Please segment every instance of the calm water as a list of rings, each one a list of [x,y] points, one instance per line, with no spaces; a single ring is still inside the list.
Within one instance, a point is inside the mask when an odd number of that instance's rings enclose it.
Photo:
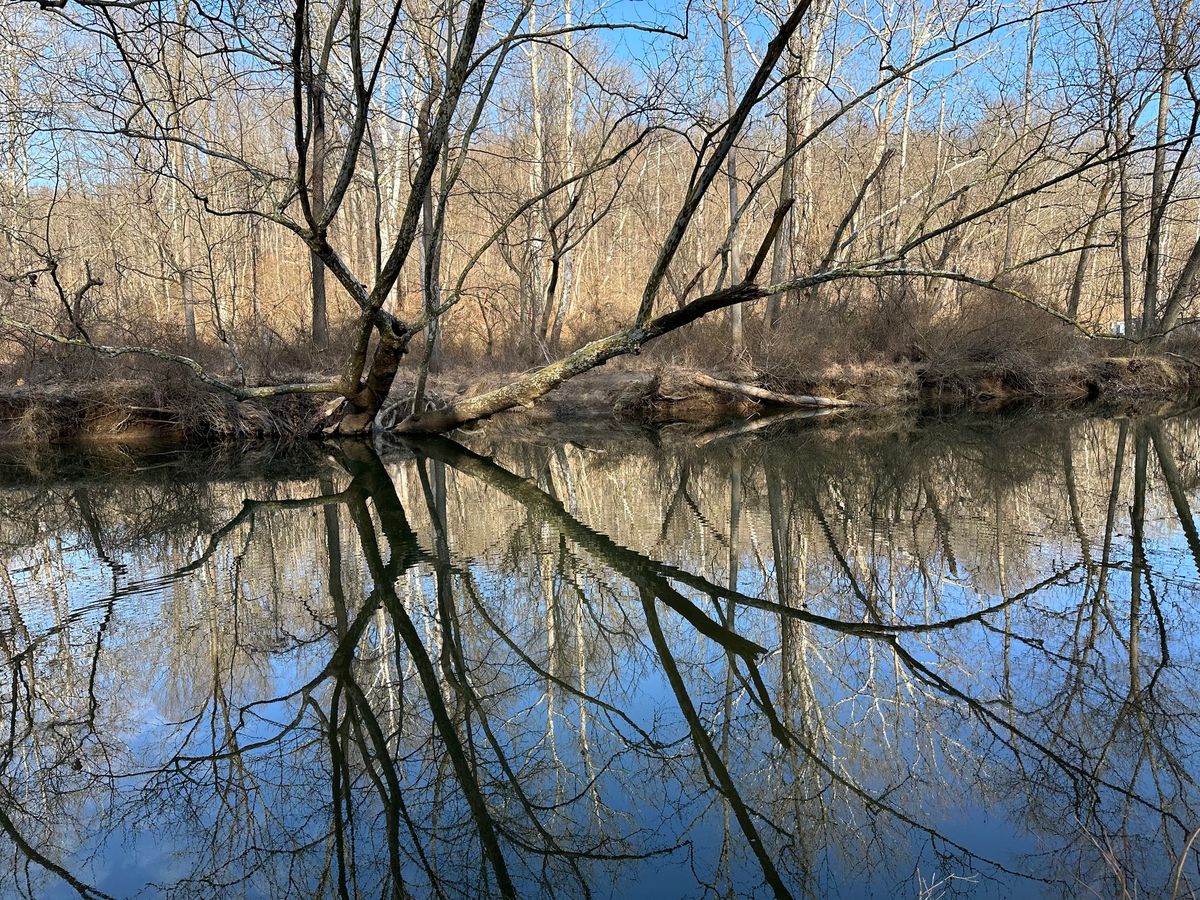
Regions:
[[[1198,650],[1200,423],[1196,419],[1064,420],[1029,415],[987,421],[830,427],[707,438],[629,434],[489,443],[485,437],[372,450],[356,445],[284,456],[99,455],[11,460],[0,468],[0,893],[13,896],[340,897],[610,896],[623,897],[1189,897],[1200,888],[1200,680]]]

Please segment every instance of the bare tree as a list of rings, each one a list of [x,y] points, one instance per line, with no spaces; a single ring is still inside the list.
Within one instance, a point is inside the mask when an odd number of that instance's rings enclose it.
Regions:
[[[748,327],[773,334],[786,307],[799,334],[812,312],[848,320],[918,293],[933,320],[954,320],[963,291],[984,290],[1091,335],[1120,296],[1125,319],[1135,319],[1133,285],[1141,282],[1143,330],[1166,334],[1185,322],[1200,264],[1200,233],[1181,239],[1191,207],[1196,103],[1188,0],[1126,16],[1127,3],[958,6],[935,0],[896,5],[808,2],[780,9],[722,4],[670,18],[615,21],[607,7],[505,0],[369,8],[358,0],[293,0],[284,19],[249,0],[216,11],[154,1],[46,0],[3,13],[12,28],[52,27],[63,48],[9,72],[9,95],[27,97],[23,84],[54,84],[64,102],[36,118],[22,112],[22,146],[54,140],[80,177],[53,186],[12,168],[4,233],[49,232],[59,267],[92,300],[91,329],[64,328],[45,315],[62,301],[43,283],[6,298],[0,316],[10,339],[81,347],[108,356],[146,355],[191,369],[206,386],[243,400],[300,392],[331,397],[322,425],[330,433],[364,434],[391,402],[405,414],[386,416],[405,432],[439,431],[534,402],[570,378],[715,313],[731,317],[730,355],[744,351]],[[427,392],[441,353],[472,362],[482,355],[542,365],[500,387],[446,404]],[[240,342],[295,342],[299,335],[323,352],[309,372],[288,378],[246,357]],[[1068,66],[1037,48],[1047,27],[1083,34],[1098,65]],[[35,262],[10,249],[0,266],[7,285],[21,284]],[[1156,22],[1154,58],[1133,52],[1132,23]],[[178,315],[184,346],[154,339],[148,323]],[[412,389],[391,397],[402,362],[415,345]],[[68,211],[96,224],[65,241]],[[108,209],[121,209],[123,228],[104,230]],[[91,159],[108,159],[103,175],[84,176]],[[1145,252],[1138,262],[1135,231],[1144,226]],[[718,72],[707,91],[693,75]]]

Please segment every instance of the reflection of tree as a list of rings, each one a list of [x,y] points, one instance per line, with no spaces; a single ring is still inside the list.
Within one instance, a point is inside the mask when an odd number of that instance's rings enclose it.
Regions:
[[[734,812],[749,847],[758,860],[767,883],[777,894],[787,892],[753,821],[763,815],[747,807],[713,741],[700,720],[661,629],[653,600],[658,600],[728,652],[731,672],[735,655],[747,664],[747,678],[741,681],[747,699],[764,715],[766,726],[784,748],[797,746],[829,777],[856,798],[874,808],[888,811],[905,824],[926,831],[937,841],[971,856],[967,848],[897,809],[838,770],[782,724],[755,660],[763,649],[710,620],[669,582],[675,579],[709,596],[712,601],[725,600],[732,611],[738,605],[775,611],[780,615],[833,631],[884,642],[920,678],[947,694],[970,701],[896,644],[899,634],[949,629],[994,613],[1062,578],[1059,574],[1021,595],[978,613],[951,621],[909,625],[886,624],[853,577],[848,563],[830,535],[830,548],[872,617],[869,622],[837,620],[745,595],[733,587],[723,588],[700,577],[661,564],[621,546],[570,517],[555,499],[529,482],[449,442],[425,441],[418,449],[518,499],[526,509],[537,509],[574,543],[605,562],[608,568],[630,580],[641,592],[646,627],[709,777]],[[818,508],[816,513],[828,535],[828,526]],[[730,564],[730,583],[736,581]]]
[[[364,444],[334,448],[337,465],[292,483],[70,481],[66,488],[15,486],[0,502],[49,513],[44,531],[19,516],[0,530],[9,557],[0,787],[12,863],[93,890],[90,857],[118,851],[79,834],[74,821],[117,840],[149,830],[168,837],[181,867],[161,886],[184,896],[218,896],[247,887],[273,896],[578,895],[662,869],[715,894],[825,895],[848,877],[919,889],[915,875],[978,873],[1010,884],[1053,883],[1063,890],[1189,890],[1196,868],[1189,841],[1200,818],[1191,752],[1197,702],[1188,610],[1200,556],[1189,505],[1199,483],[1186,427],[1140,421],[993,434],[917,432],[900,444],[814,434],[744,442],[730,455],[719,440],[675,455],[504,445],[494,460],[442,439],[393,448],[388,466]],[[1037,833],[1056,858],[1023,858],[960,836],[945,825],[964,796]],[[74,599],[90,571],[91,601]],[[23,600],[32,585],[45,606]],[[138,519],[157,507],[161,524]]]

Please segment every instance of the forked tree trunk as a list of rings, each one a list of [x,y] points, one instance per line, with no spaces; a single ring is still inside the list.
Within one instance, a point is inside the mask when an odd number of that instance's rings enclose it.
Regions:
[[[326,264],[361,307],[355,339],[348,355],[342,378],[342,397],[326,410],[322,431],[333,434],[368,434],[392,387],[401,359],[418,327],[407,326],[382,309],[402,273],[417,235],[421,212],[446,143],[455,112],[468,75],[485,8],[485,0],[470,0],[443,87],[428,99],[431,108],[436,110],[428,134],[392,244],[369,292],[362,286],[334,253],[325,258]],[[342,197],[349,182],[344,165],[333,194]],[[376,349],[371,352],[372,338]],[[361,131],[365,133],[365,117]],[[358,115],[365,116],[365,107]]]
[[[326,415],[330,423],[324,429],[326,433],[345,435],[361,435],[370,433],[376,417],[384,405],[392,387],[402,358],[408,347],[407,337],[382,331],[378,340],[378,345],[372,358],[370,367],[358,390],[339,399]]]

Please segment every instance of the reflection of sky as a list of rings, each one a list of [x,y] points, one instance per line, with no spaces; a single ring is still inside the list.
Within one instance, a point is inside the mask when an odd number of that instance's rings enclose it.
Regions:
[[[920,882],[954,875],[977,879],[954,884],[972,896],[1071,895],[1081,890],[1071,858],[1097,858],[1071,818],[1084,812],[1069,778],[1031,741],[1095,761],[1120,712],[1128,684],[1129,510],[1123,501],[1112,549],[1110,620],[1100,621],[1079,698],[1067,709],[1061,696],[1072,675],[1071,644],[1086,578],[1079,567],[1010,608],[1008,636],[1002,612],[958,627],[898,639],[917,660],[998,717],[989,722],[943,691],[898,672],[885,643],[803,626],[815,704],[828,737],[810,740],[818,755],[888,808],[865,804],[796,752],[781,750],[745,688],[733,688],[726,761],[744,798],[764,815],[757,823],[787,879],[808,866],[816,896],[917,896]],[[257,791],[245,810],[221,808],[211,797],[212,766],[197,766],[193,792],[179,779],[120,778],[114,795],[59,826],[70,869],[113,895],[125,896],[151,882],[165,887],[215,862],[246,896],[269,895],[287,868],[285,856],[250,850],[272,840],[292,846],[323,834],[329,813],[328,755],[312,716],[291,693],[318,674],[330,658],[332,620],[321,584],[322,519],[299,509],[238,531],[207,564],[181,581],[159,580],[171,568],[149,548],[121,554],[128,582],[156,584],[152,591],[120,597],[105,636],[97,684],[103,737],[129,771],[150,768],[177,753],[202,755],[225,727],[207,698],[209,629],[242,628],[243,648],[225,686],[230,708],[258,703],[236,721],[240,745],[267,744],[243,757]],[[590,690],[654,734],[662,754],[630,750],[631,728],[591,706],[588,733],[603,827],[626,853],[686,846],[653,859],[580,864],[598,896],[693,896],[699,879],[747,896],[765,892],[756,862],[732,821],[727,876],[718,864],[726,831],[724,806],[707,784],[674,695],[650,642],[636,592],[577,548],[576,584],[593,604],[586,642]],[[565,844],[586,846],[598,832],[581,746],[579,700],[548,688],[488,626],[456,582],[472,684],[485,699],[496,738],[532,800],[545,804],[559,790],[578,799],[544,820]],[[1146,554],[1169,641],[1170,661],[1155,684],[1156,700],[1171,717],[1162,738],[1194,774],[1194,640],[1188,614],[1197,581],[1193,560],[1153,478]],[[454,558],[471,576],[483,607],[523,651],[547,666],[543,572],[559,553],[556,532],[506,531],[511,522],[527,529],[527,515],[509,501],[489,552]],[[97,626],[109,607],[110,574],[72,537],[52,584],[18,571],[22,616],[47,666],[57,644],[51,594],[80,616],[66,634],[79,667],[67,691],[84,697]],[[723,746],[727,665],[723,652],[660,602],[658,613],[687,690],[715,744]],[[910,554],[896,552],[887,568],[887,529],[874,526],[868,552],[849,558],[850,569],[878,595],[896,597],[898,622],[921,622],[924,580]],[[1170,874],[1156,813],[1101,787],[1099,822],[1120,829],[1142,885],[1162,885]],[[404,686],[399,775],[417,816],[431,808],[435,764],[418,745],[430,726],[411,672]],[[1033,519],[1018,542],[1027,576],[1006,586],[1011,595],[1079,562],[1068,527],[1039,535]],[[953,579],[935,548],[925,562],[938,589],[932,620],[967,615],[1000,599],[961,563]],[[1153,797],[1155,777],[1137,756],[1141,732],[1155,726],[1126,718],[1101,768],[1105,781]],[[835,618],[857,609],[846,575],[815,550],[807,607]],[[737,631],[770,648],[761,670],[774,700],[783,704],[779,625],[771,613],[740,608]],[[402,579],[402,599],[436,661],[439,646],[430,569]],[[740,557],[738,589],[753,596],[774,597],[770,539],[762,533]],[[373,619],[358,647],[360,679],[381,718],[389,708],[389,681],[376,676],[383,635]],[[722,581],[696,542],[721,516],[710,515],[664,551],[688,570]],[[1067,880],[1045,888],[967,857],[894,816],[894,811],[1009,869]],[[205,860],[199,851],[206,836],[242,828],[243,861]],[[1142,681],[1148,681],[1161,656],[1148,595],[1142,601]],[[354,850],[363,873],[378,872],[387,858],[383,836],[363,829]],[[352,790],[360,823],[378,824],[379,799],[365,776]],[[541,860],[506,845],[517,884],[534,889]],[[443,783],[447,843],[454,847],[465,811],[460,797]],[[320,843],[297,869],[295,895],[304,896],[328,847]],[[281,590],[290,599],[288,628],[264,634],[265,611],[277,604]],[[480,863],[470,848],[441,862],[470,882]],[[695,472],[700,496],[726,491],[717,466]],[[499,776],[485,733],[472,729],[485,772]],[[511,792],[492,787],[492,802],[517,823]],[[1195,803],[1189,787],[1168,777],[1164,792],[1182,791],[1182,812]],[[269,741],[299,715],[305,724],[279,745]],[[797,728],[814,726],[812,713],[782,713]],[[347,569],[362,565],[346,527]],[[711,600],[679,586],[706,613],[716,616]],[[328,711],[331,686],[327,681],[312,696]],[[413,866],[405,875],[418,895],[425,875]],[[353,615],[370,585],[346,595]],[[1030,739],[1014,738],[1002,723],[1011,717]],[[969,507],[952,515],[959,527],[974,515]],[[571,622],[561,642],[575,652]],[[289,581],[276,582],[283,553]],[[555,739],[546,736],[553,701]],[[600,643],[601,625],[615,649]]]

